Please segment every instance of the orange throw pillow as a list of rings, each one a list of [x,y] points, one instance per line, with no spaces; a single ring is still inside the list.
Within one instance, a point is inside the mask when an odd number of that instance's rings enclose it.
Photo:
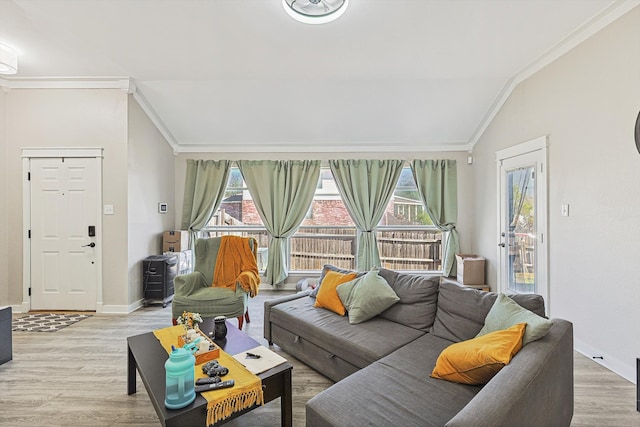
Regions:
[[[510,362],[512,358],[522,347],[522,340],[527,323],[519,323],[509,328],[490,333],[479,337],[453,344],[444,349],[438,358],[431,377],[464,384],[479,385],[486,384],[501,369]]]
[[[342,316],[346,315],[346,310],[339,297],[336,289],[338,285],[351,281],[357,277],[357,273],[351,273],[345,274],[333,271],[328,271],[323,279],[318,292],[314,306],[317,307],[321,307],[332,311]]]

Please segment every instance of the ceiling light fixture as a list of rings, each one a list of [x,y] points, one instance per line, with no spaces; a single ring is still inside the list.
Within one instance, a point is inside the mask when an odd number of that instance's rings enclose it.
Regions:
[[[0,74],[11,75],[17,73],[17,53],[7,45],[0,43]]]
[[[288,14],[297,21],[309,24],[321,24],[330,22],[335,20],[344,14],[349,4],[349,0],[282,0],[283,7]]]

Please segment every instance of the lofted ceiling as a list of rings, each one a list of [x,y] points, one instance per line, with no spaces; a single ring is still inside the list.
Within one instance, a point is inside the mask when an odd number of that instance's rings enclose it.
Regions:
[[[40,87],[46,85],[101,87],[124,81],[176,151],[303,151],[394,151],[469,150],[516,83],[639,3],[607,0],[352,0],[346,13],[334,23],[312,26],[294,21],[286,14],[279,0],[0,0],[0,39],[19,51],[19,74],[2,78],[0,85],[11,87]]]

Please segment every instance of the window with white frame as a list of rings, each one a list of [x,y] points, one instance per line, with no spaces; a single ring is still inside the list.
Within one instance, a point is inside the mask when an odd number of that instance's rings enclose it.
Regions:
[[[289,252],[289,271],[320,271],[325,263],[348,269],[354,269],[357,249],[355,226],[341,198],[329,167],[322,167],[314,198],[307,214],[298,230],[290,239]],[[441,251],[442,233],[434,227],[423,208],[410,167],[406,166],[403,170],[392,198],[378,226],[377,237],[382,267],[403,271],[441,271]],[[262,271],[266,265],[269,237],[238,168],[234,166],[231,171],[224,199],[204,231],[210,236],[232,234],[255,237],[259,245],[259,267]]]

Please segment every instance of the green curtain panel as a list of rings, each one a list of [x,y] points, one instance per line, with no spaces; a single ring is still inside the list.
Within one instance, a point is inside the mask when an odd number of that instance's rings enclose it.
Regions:
[[[456,269],[455,255],[459,249],[459,240],[456,226],[458,209],[457,204],[457,165],[455,160],[414,160],[411,166],[413,175],[421,198],[426,210],[434,225],[441,231],[446,234],[443,249],[443,273],[447,276],[456,275]]]
[[[194,246],[197,234],[209,221],[218,208],[224,196],[230,171],[231,161],[225,160],[216,161],[212,160],[198,160],[188,159],[187,164],[181,229],[189,230],[191,250]]]
[[[392,196],[403,168],[403,161],[399,160],[330,160],[329,164],[341,196],[348,211],[357,228],[357,250],[356,269],[363,271],[380,266],[379,250],[377,245],[376,230],[379,223]]]
[[[282,283],[288,276],[288,259],[287,244],[289,237],[293,235],[306,216],[312,201],[318,181],[321,165],[320,161],[237,161],[238,165],[259,214],[270,237],[267,266],[265,276],[267,282],[276,285]]]

